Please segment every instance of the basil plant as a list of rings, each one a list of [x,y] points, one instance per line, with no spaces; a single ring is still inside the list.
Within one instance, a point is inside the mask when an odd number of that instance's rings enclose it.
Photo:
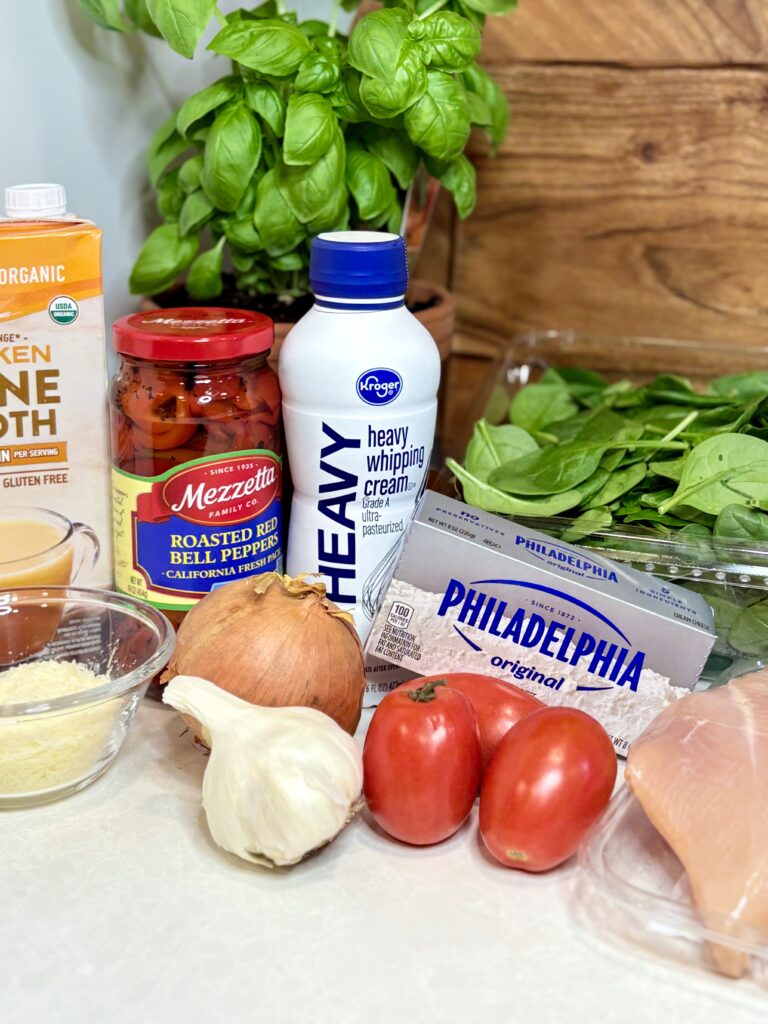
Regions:
[[[163,38],[175,51],[191,59],[212,18],[219,28],[207,48],[229,61],[228,73],[192,96],[157,130],[150,143],[146,161],[163,223],[147,238],[131,274],[131,291],[151,295],[165,291],[185,273],[187,293],[198,302],[213,299],[222,292],[222,268],[232,269],[237,289],[247,294],[302,295],[308,290],[309,239],[318,232],[351,228],[400,230],[405,193],[422,165],[452,193],[460,217],[468,217],[475,203],[475,171],[464,152],[473,125],[483,130],[496,148],[506,134],[508,111],[505,95],[477,61],[485,15],[511,11],[517,0],[391,0],[359,20],[347,38],[335,29],[339,8],[355,10],[357,2],[337,0],[329,23],[315,19],[301,22],[277,0],[223,15],[211,0],[79,0],[86,13],[102,27],[123,32],[140,30]]]

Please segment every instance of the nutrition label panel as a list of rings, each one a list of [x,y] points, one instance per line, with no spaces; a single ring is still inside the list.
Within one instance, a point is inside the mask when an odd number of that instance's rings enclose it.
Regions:
[[[416,662],[422,659],[422,646],[415,635],[397,624],[405,617],[410,621],[409,611],[412,615],[412,610],[406,605],[396,603],[393,607],[383,628],[373,653],[386,659],[398,662],[406,658]]]

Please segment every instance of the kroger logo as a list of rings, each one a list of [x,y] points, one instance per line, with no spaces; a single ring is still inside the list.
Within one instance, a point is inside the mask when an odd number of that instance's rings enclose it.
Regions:
[[[356,385],[357,392],[360,398],[368,404],[378,406],[388,404],[397,399],[402,387],[402,378],[397,372],[391,369],[379,367],[368,370],[359,376]]]

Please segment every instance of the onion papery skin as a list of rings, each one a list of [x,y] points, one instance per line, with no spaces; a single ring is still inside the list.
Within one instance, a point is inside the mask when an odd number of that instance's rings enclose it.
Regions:
[[[174,655],[160,680],[165,683],[178,674],[200,676],[250,703],[267,707],[304,706],[318,709],[333,718],[346,732],[354,733],[360,717],[365,681],[363,652],[350,614],[341,611],[326,598],[323,584],[309,582],[306,576],[288,577],[273,572],[232,582],[209,593],[188,613],[179,630]],[[199,725],[194,732],[205,742]]]

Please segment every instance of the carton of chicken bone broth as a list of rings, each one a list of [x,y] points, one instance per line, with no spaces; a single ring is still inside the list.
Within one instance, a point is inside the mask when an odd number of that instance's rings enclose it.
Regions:
[[[15,586],[65,584],[74,581],[103,587],[111,584],[108,426],[101,262],[101,231],[90,222],[74,219],[62,209],[43,211],[36,200],[52,192],[63,199],[61,186],[24,186],[6,190],[7,220],[0,220],[0,590]],[[10,211],[9,195],[18,199],[22,210]]]
[[[608,730],[618,754],[625,754],[630,744],[668,703],[688,692],[696,683],[715,640],[712,610],[700,596],[587,551],[428,491],[420,504],[367,644],[366,652],[424,676],[457,671],[491,675],[510,681],[547,703],[575,706],[593,715]]]

